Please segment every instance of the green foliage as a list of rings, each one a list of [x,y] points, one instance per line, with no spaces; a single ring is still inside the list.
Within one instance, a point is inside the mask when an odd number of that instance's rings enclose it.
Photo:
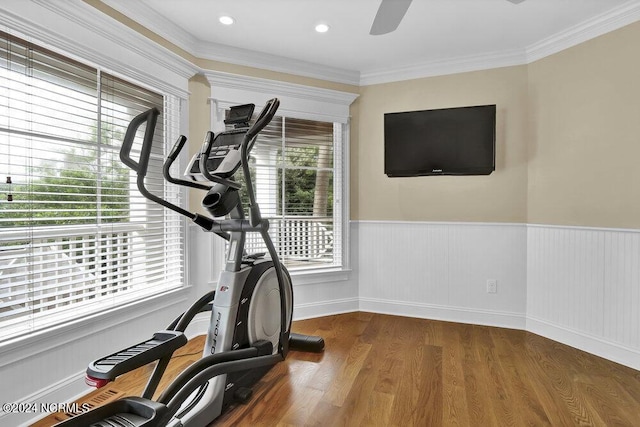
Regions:
[[[320,149],[319,146],[310,145],[303,147],[293,147],[288,149],[286,153],[286,164],[290,166],[284,171],[285,201],[286,214],[291,215],[313,215],[316,197],[318,170],[305,168],[317,168],[319,164]],[[328,201],[327,205],[331,210],[333,199],[333,183],[326,188],[326,194],[318,195],[321,197],[326,197]],[[278,183],[282,182],[282,177],[283,169],[278,170]],[[281,205],[281,192],[278,192],[278,204]]]
[[[102,223],[127,222],[129,218],[129,170],[119,162],[113,152],[106,150],[99,157],[96,149],[78,148],[64,150],[62,160],[47,160],[32,169],[30,183],[15,182],[12,186],[14,202],[4,202],[0,204],[0,225],[4,227],[16,227],[30,225],[72,225],[96,223],[99,216]],[[103,143],[119,136],[109,132],[103,132]]]
[[[286,215],[294,215],[309,216],[313,215],[318,171],[317,169],[318,146],[309,146],[299,150],[291,149],[287,150],[286,159],[286,169],[278,168],[274,190],[276,198],[276,215],[282,215],[282,193],[283,173],[285,174],[284,189]],[[326,193],[328,211],[327,215],[332,216],[333,198],[333,183],[331,178]],[[242,190],[246,188],[241,168],[233,178],[242,185]],[[245,192],[241,190],[241,199],[247,216],[249,202]],[[256,166],[251,164],[250,169],[255,185],[256,173]]]

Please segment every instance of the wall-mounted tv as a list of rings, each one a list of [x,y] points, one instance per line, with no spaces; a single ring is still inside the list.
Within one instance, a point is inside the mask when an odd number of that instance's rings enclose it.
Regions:
[[[391,177],[401,177],[435,175],[487,175],[495,170],[495,139],[496,105],[482,105],[465,107],[391,113],[384,114],[385,174]]]

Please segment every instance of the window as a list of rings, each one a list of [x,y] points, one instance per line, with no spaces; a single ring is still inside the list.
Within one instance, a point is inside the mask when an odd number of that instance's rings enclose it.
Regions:
[[[260,135],[251,153],[251,165],[256,195],[263,216],[270,219],[270,234],[282,258],[290,270],[297,270],[298,283],[317,280],[316,273],[329,273],[333,278],[341,276],[349,270],[349,175],[349,130],[350,107],[359,94],[272,80],[212,71],[207,71],[205,75],[211,87],[212,122],[214,129],[221,129],[225,111],[233,105],[254,103],[258,112],[268,99],[276,97],[281,101],[277,115]],[[248,236],[247,251],[264,252],[253,236]]]
[[[343,127],[340,123],[276,116],[260,134],[251,153],[251,167],[257,200],[260,205],[262,215],[270,220],[270,232],[280,256],[288,268],[342,266],[342,223],[340,201],[334,194],[340,194],[340,156],[336,156],[341,147]],[[248,252],[266,251],[259,244],[260,238],[248,240]]]
[[[182,285],[182,244],[183,224],[178,216],[143,198],[136,190],[134,173],[120,163],[119,156],[120,145],[128,123],[135,115],[152,107],[163,111],[157,128],[147,184],[152,191],[177,204],[180,194],[165,186],[161,172],[167,143],[176,135],[178,111],[176,97],[160,94],[6,34],[0,32],[0,172],[3,176],[0,199],[0,341],[138,300]]]

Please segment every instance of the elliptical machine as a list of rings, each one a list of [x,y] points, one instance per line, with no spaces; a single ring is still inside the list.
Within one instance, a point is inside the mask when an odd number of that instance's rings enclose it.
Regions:
[[[213,217],[190,212],[149,192],[144,181],[147,172],[156,122],[160,112],[154,108],[135,117],[128,127],[120,153],[121,161],[137,173],[137,186],[143,196],[187,217],[206,231],[212,232],[228,241],[225,267],[220,276],[216,290],[205,294],[164,330],[156,333],[148,340],[92,362],[87,369],[86,384],[102,387],[120,375],[152,362],[157,362],[141,397],[126,397],[67,420],[57,425],[67,427],[105,426],[193,427],[210,425],[230,404],[247,402],[251,396],[251,387],[275,364],[285,359],[289,349],[316,352],[324,350],[323,338],[291,333],[293,294],[290,276],[279,260],[275,247],[268,233],[269,221],[262,218],[255,196],[248,163],[250,151],[260,131],[272,120],[279,106],[279,99],[270,99],[253,125],[248,126],[254,109],[253,104],[232,107],[225,123],[235,127],[215,135],[208,131],[201,151],[192,158],[185,174],[189,180],[172,177],[169,169],[186,143],[186,137],[179,136],[164,164],[163,175],[171,183],[208,191],[202,203]],[[184,370],[162,393],[156,401],[151,400],[174,351],[188,342],[183,332],[196,314],[205,311],[212,311],[202,358]],[[271,259],[262,254],[245,254],[245,241],[247,232],[259,232]],[[239,192],[241,185],[232,178],[241,167],[249,203],[249,219],[245,218]],[[134,161],[130,156],[136,132],[146,122],[139,161]]]

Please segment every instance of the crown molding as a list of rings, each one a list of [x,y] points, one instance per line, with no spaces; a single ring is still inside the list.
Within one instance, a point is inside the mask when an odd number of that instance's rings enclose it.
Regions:
[[[470,56],[466,56],[426,62],[387,69],[374,70],[361,73],[360,85],[363,86],[408,80],[467,72],[525,64],[526,60],[525,52],[521,50],[514,50],[503,52],[494,52],[485,54]]]
[[[35,3],[97,34],[122,46],[138,55],[151,61],[185,78],[190,78],[200,71],[192,63],[143,36],[136,31],[108,16],[80,0],[70,0],[63,2],[53,2],[46,0],[31,0]]]
[[[640,3],[636,0],[631,0],[612,10],[567,29],[533,44],[526,48],[526,53],[527,63],[533,62],[613,31],[640,20]]]
[[[187,80],[200,71],[195,66],[80,0],[73,0],[53,2],[42,0],[33,0],[28,2],[15,2],[8,4],[0,4],[0,24],[4,25],[7,31],[25,39],[33,41],[50,49],[91,64],[114,74],[136,80],[140,84],[184,98],[188,95]]]
[[[101,0],[101,2],[128,17],[134,20],[139,24],[184,50],[191,53],[195,52],[198,41],[193,35],[142,2],[138,1],[124,0]]]
[[[357,86],[360,82],[360,71],[339,68],[266,53],[214,43],[199,42],[193,54],[199,58],[223,62],[290,74]]]
[[[476,55],[441,59],[392,67],[357,71],[328,66],[260,52],[199,40],[189,33],[143,3],[126,0],[101,0],[106,4],[124,14],[170,42],[199,58],[279,72],[358,86],[362,86],[496,68],[527,64],[556,53],[640,20],[640,3],[636,0],[630,0],[612,10],[518,50],[492,52]],[[45,0],[34,0],[44,5]],[[64,2],[55,2],[57,8]]]
[[[616,8],[528,46],[524,49],[453,58],[433,61],[386,69],[365,71],[361,73],[360,85],[362,86],[450,74],[528,64],[625,26],[640,20],[640,3],[636,0],[630,0]]]

